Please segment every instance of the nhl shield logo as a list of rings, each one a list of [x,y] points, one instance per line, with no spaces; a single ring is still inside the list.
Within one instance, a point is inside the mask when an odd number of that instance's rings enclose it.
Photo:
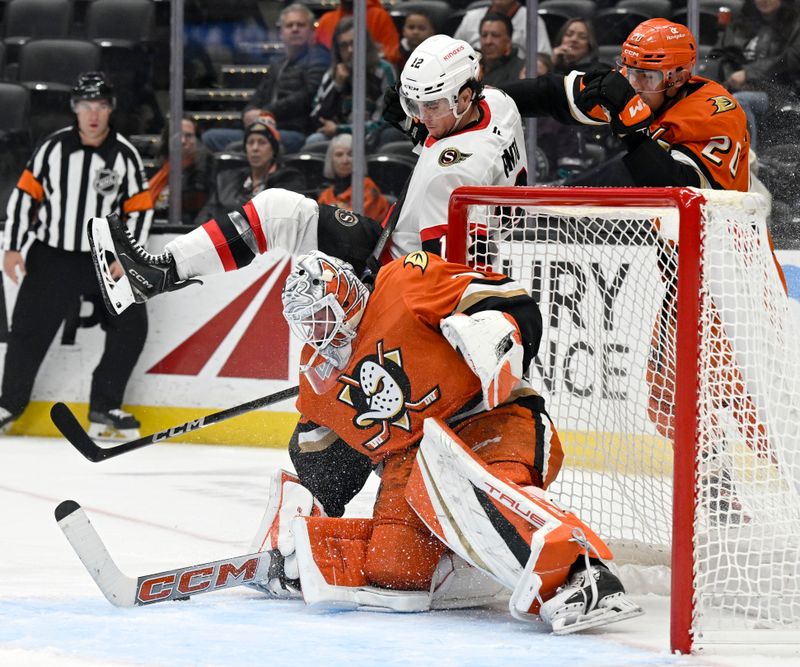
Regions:
[[[120,182],[120,176],[114,170],[106,168],[97,170],[93,184],[96,191],[103,196],[111,196],[117,192]]]

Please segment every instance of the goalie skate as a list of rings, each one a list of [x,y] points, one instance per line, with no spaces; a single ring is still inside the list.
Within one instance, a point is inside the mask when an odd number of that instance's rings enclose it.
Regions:
[[[154,255],[148,252],[135,240],[117,215],[112,214],[105,218],[92,218],[88,226],[88,234],[94,264],[106,306],[111,314],[119,314],[134,303],[142,303],[156,295],[168,291],[173,291],[201,281],[197,280],[180,281],[174,260],[169,253]],[[124,273],[117,279],[112,275],[111,266],[115,260],[119,261]]]
[[[542,604],[540,611],[540,617],[551,625],[553,634],[563,635],[601,626],[642,615],[644,610],[626,597],[624,588],[618,578],[603,564],[591,564],[587,570],[583,568],[573,573],[568,582],[554,597]]]

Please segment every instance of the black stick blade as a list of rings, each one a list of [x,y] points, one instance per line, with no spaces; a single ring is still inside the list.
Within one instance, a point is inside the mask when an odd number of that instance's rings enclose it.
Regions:
[[[57,402],[51,407],[50,416],[54,424],[66,439],[86,458],[93,463],[105,459],[104,450],[96,445],[83,428],[69,408],[63,402]]]
[[[56,508],[54,512],[56,521],[59,522],[66,517],[80,509],[80,505],[74,500],[64,500]]]

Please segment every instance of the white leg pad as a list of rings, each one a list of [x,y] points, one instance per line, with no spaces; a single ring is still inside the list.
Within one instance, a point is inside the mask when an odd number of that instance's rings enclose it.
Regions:
[[[504,597],[506,593],[505,587],[455,554],[445,553],[439,561],[432,580],[430,609],[458,609],[489,605]]]

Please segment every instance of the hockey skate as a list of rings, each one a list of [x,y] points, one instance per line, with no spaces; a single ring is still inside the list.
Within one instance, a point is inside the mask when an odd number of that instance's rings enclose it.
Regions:
[[[551,625],[554,634],[561,635],[601,626],[644,614],[643,609],[626,597],[623,585],[617,577],[600,561],[592,559],[588,568],[582,558],[575,565],[567,583],[550,599],[542,604],[540,611],[540,617]]]
[[[176,290],[201,281],[197,280],[180,280],[175,262],[169,253],[154,255],[146,251],[133,237],[116,213],[104,218],[93,218],[88,227],[88,233],[95,269],[102,288],[103,297],[107,307],[112,314],[119,314],[134,303],[141,303],[163,292]],[[111,266],[116,259],[125,273],[118,279],[113,278]]]
[[[113,409],[106,411],[90,410],[89,415],[90,426],[87,434],[94,440],[109,441],[129,441],[140,437],[140,422],[131,414],[119,409]]]
[[[6,409],[0,406],[0,434],[4,434],[8,432],[13,424],[18,415],[14,415]]]

